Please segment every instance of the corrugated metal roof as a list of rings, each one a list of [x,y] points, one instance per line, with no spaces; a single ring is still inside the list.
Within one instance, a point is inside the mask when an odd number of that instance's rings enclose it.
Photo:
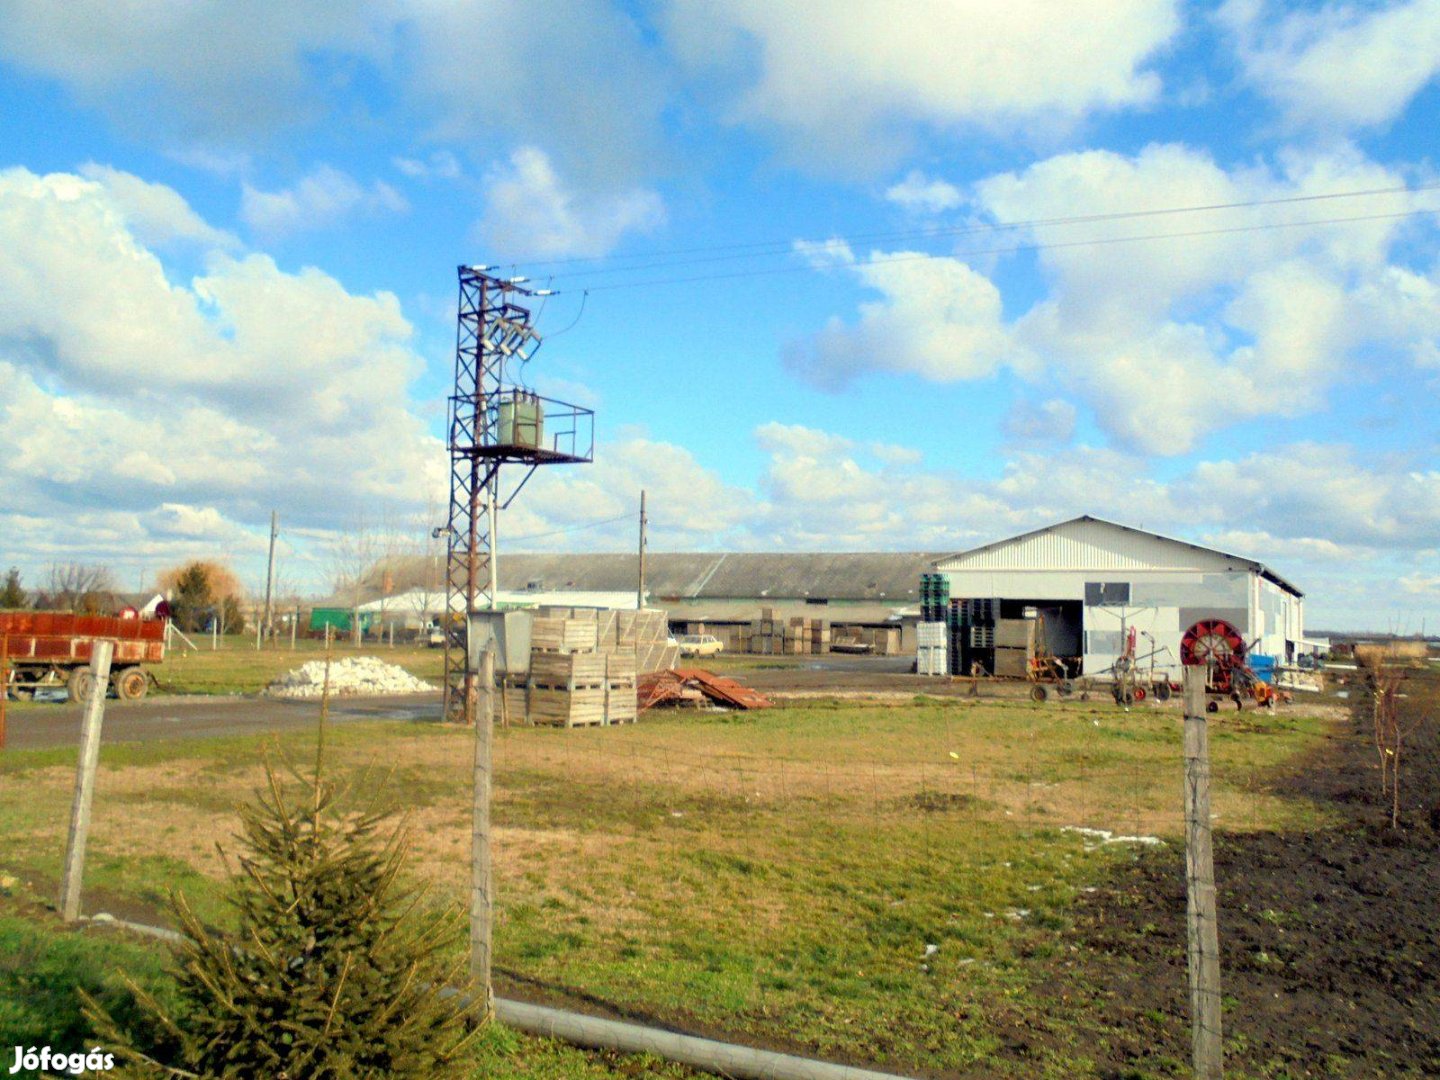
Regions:
[[[939,559],[933,564],[936,570],[1113,570],[1159,568],[1197,569],[1251,569],[1299,597],[1303,592],[1259,561],[1085,515]]]
[[[647,553],[647,590],[658,604],[668,597],[683,599],[828,599],[838,601],[867,601],[900,605],[917,601],[920,575],[929,572],[939,553]],[[636,589],[637,557],[634,553],[538,554],[501,552],[498,569],[499,585],[504,590],[542,589],[617,592]],[[418,584],[430,568],[429,559],[400,559],[391,564],[392,587],[398,592]]]

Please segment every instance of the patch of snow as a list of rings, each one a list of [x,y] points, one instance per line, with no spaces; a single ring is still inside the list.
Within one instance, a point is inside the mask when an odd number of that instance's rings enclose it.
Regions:
[[[375,657],[345,657],[331,662],[329,675],[330,693],[337,696],[406,694],[433,691],[438,688],[411,675],[399,666],[387,663]],[[325,678],[325,664],[322,659],[305,663],[276,680],[264,691],[271,696],[290,698],[318,698],[322,696]]]

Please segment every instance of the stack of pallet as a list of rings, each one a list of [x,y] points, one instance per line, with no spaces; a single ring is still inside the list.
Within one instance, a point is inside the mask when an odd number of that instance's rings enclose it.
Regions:
[[[791,617],[784,643],[784,652],[788,655],[811,655],[829,652],[831,636],[829,622],[825,619],[797,617]]]
[[[917,673],[921,675],[942,676],[949,674],[947,641],[948,637],[947,623],[939,621],[923,621],[917,624]]]
[[[770,606],[761,609],[761,618],[752,623],[747,651],[752,654],[769,655],[778,655],[784,653],[785,636],[784,625],[776,616],[776,610]]]

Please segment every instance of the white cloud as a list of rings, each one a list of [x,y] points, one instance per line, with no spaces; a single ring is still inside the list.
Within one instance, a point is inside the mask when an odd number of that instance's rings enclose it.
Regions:
[[[133,136],[211,148],[258,137],[285,125],[319,118],[325,83],[315,78],[315,58],[322,53],[378,60],[389,55],[390,23],[396,14],[389,0],[338,6],[318,0],[298,0],[266,12],[262,19],[244,6],[131,3],[84,0],[57,6],[44,0],[12,0],[0,22],[0,54],[23,68],[62,80],[82,102],[100,109],[118,126]]]
[[[139,558],[177,550],[186,538],[215,537],[241,550],[247,525],[262,523],[273,506],[291,524],[327,528],[358,506],[411,504],[428,483],[443,483],[444,454],[408,405],[408,387],[424,364],[409,344],[412,331],[393,295],[355,296],[318,269],[286,274],[268,256],[212,254],[206,272],[185,285],[171,280],[164,265],[132,232],[130,211],[105,183],[63,174],[42,177],[14,168],[0,174],[0,479],[11,507],[25,506],[25,519],[0,511],[0,523],[15,555],[41,561],[57,550]],[[32,521],[46,522],[66,539],[46,540]]]
[[[347,174],[328,165],[320,165],[290,188],[272,192],[261,191],[246,183],[242,185],[241,216],[254,232],[264,237],[274,239],[297,232],[331,226],[356,213],[380,214],[405,212],[410,208],[405,199],[389,184],[376,180],[368,190]]]
[[[581,193],[567,185],[544,152],[535,147],[523,147],[515,151],[505,165],[492,170],[486,181],[486,210],[478,228],[495,257],[538,257],[593,256],[607,254],[626,232],[649,233],[665,222],[665,206],[656,192],[638,189],[612,194]]]
[[[112,167],[91,162],[81,166],[79,174],[104,186],[138,243],[153,247],[164,247],[183,241],[209,248],[233,249],[239,246],[238,238],[229,232],[212,227],[201,218],[176,191],[164,185],[150,182]]]
[[[1440,574],[1418,573],[1399,578],[1399,584],[1405,593],[1413,595],[1440,599]]]
[[[885,194],[886,199],[908,209],[933,214],[956,208],[964,204],[964,197],[959,188],[943,180],[930,178],[918,170],[911,170],[902,181],[888,188]]]
[[[434,118],[430,134],[490,153],[497,131],[549,148],[566,175],[583,176],[594,190],[621,190],[651,172],[664,153],[660,119],[669,97],[668,77],[642,30],[619,6],[604,0],[550,0],[543,4],[498,3],[491,0],[412,0],[403,9],[407,91]]]
[[[1004,325],[1000,291],[990,280],[957,259],[929,258],[914,252],[877,253],[852,268],[859,280],[883,298],[861,303],[855,323],[833,319],[814,336],[786,347],[784,362],[789,369],[818,387],[839,391],[856,378],[875,372],[911,373],[939,383],[990,377],[1006,364],[1023,364],[1023,358]]]
[[[1078,412],[1071,402],[1060,399],[1049,399],[1042,402],[1023,400],[1017,401],[1006,418],[1003,425],[1006,435],[1020,443],[1067,442],[1074,434]]]
[[[818,385],[835,388],[869,371],[908,372],[939,383],[986,378],[1005,367],[1090,406],[1097,422],[1118,445],[1154,454],[1184,454],[1217,428],[1258,417],[1298,417],[1321,407],[1358,354],[1373,363],[1433,365],[1440,359],[1440,270],[1427,274],[1388,261],[1407,237],[1431,235],[1433,219],[1372,218],[1417,210],[1428,200],[1414,192],[1345,200],[1277,203],[1345,192],[1404,187],[1404,178],[1344,144],[1323,152],[1283,152],[1277,164],[1222,169],[1206,153],[1178,145],[1150,145],[1132,157],[1104,150],[1062,154],[976,183],[971,201],[989,221],[1017,227],[1020,244],[1035,244],[1045,290],[1022,315],[1006,317],[997,285],[958,258],[878,251],[849,269],[882,298],[861,303],[855,322],[835,320],[784,354],[790,368]],[[1227,205],[1231,210],[1169,214],[1171,208]],[[1137,220],[1103,220],[1148,209],[1158,212]]]
[[[394,157],[391,162],[404,175],[413,179],[430,179],[453,180],[460,178],[463,172],[461,165],[453,153],[447,150],[439,150],[433,152],[425,158]]]
[[[1333,132],[1384,125],[1398,117],[1418,93],[1440,73],[1440,0],[1408,0],[1385,4],[1331,3],[1317,10],[1295,10],[1263,0],[1227,0],[1218,13],[1219,22],[1232,34],[1246,79],[1278,104],[1289,123]]]
[[[845,168],[870,167],[892,159],[918,125],[950,130],[974,127],[1010,133],[1021,125],[1029,132],[1063,130],[1092,113],[1148,105],[1160,94],[1160,78],[1144,67],[1180,28],[1175,0],[1075,0],[1061,4],[957,4],[949,0],[913,0],[901,9],[886,0],[847,0],[842,12],[819,18],[810,7],[759,0],[677,0],[664,15],[667,38],[681,61],[693,70],[715,72],[741,83],[731,114],[736,121],[779,132],[793,156]]]

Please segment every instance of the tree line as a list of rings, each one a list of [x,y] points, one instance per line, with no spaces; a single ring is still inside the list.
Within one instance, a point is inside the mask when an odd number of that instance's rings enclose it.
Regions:
[[[241,603],[245,594],[239,579],[224,563],[213,560],[192,560],[161,572],[156,579],[156,592],[165,595],[173,622],[184,632],[205,632],[214,624],[227,633],[244,633],[247,624]],[[112,571],[106,566],[75,563],[54,564],[49,568],[41,585],[27,590],[19,568],[10,567],[0,588],[0,609],[62,611],[83,614],[115,614],[125,602]]]

